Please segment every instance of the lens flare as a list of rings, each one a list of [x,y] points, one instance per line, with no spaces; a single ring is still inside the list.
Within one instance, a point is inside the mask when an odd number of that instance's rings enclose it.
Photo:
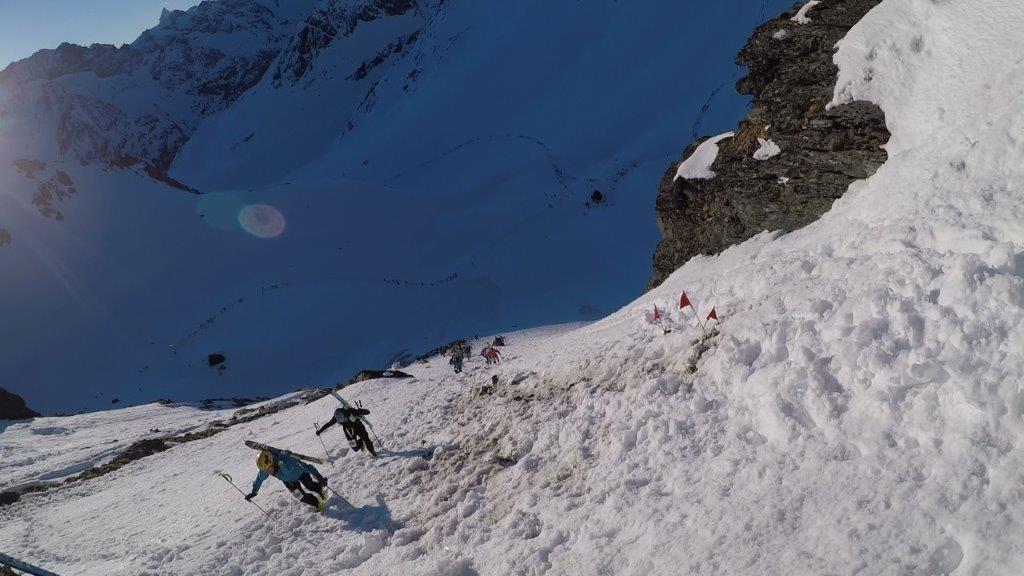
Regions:
[[[284,232],[286,226],[283,214],[271,205],[260,204],[258,205],[249,205],[242,208],[238,215],[238,221],[243,229],[254,236],[267,239],[279,236]]]

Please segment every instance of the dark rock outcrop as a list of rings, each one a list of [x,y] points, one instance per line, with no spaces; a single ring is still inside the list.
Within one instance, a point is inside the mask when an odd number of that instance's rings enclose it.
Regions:
[[[38,417],[40,414],[28,408],[23,398],[0,387],[0,420],[17,420]]]
[[[367,380],[389,378],[411,378],[414,376],[398,370],[388,370],[384,371],[376,370],[361,370],[345,384],[350,385]]]
[[[667,171],[660,184],[656,207],[658,225],[663,237],[654,254],[654,271],[647,288],[653,288],[695,255],[716,253],[766,230],[793,231],[814,221],[827,211],[853,181],[870,176],[888,158],[882,147],[889,137],[882,111],[871,103],[856,102],[828,110],[838,71],[832,60],[835,46],[860,19],[882,0],[835,0],[817,5],[810,12],[811,23],[799,24],[791,20],[799,6],[758,27],[737,58],[737,63],[747,68],[749,74],[737,83],[737,91],[754,97],[750,112],[735,131],[735,136],[720,143],[720,152],[712,168],[716,176],[708,180],[676,178],[678,162]],[[764,161],[753,158],[760,145],[759,138],[776,142],[782,152]],[[700,142],[694,142],[685,152],[686,159]]]

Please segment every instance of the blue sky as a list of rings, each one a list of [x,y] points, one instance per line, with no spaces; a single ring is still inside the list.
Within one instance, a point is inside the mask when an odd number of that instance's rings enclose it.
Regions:
[[[53,48],[65,41],[86,45],[93,43],[121,44],[132,41],[144,30],[156,24],[162,8],[185,9],[199,3],[199,0],[0,0],[0,70],[11,62],[24,58],[43,48]]]

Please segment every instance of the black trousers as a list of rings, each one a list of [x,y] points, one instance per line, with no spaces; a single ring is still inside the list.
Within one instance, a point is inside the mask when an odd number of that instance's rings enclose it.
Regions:
[[[317,495],[323,495],[325,490],[326,482],[322,483],[314,478],[309,473],[305,473],[295,482],[288,482],[284,483],[287,489],[299,500],[314,507],[318,507],[319,503],[319,499]],[[308,494],[303,488],[312,492]]]
[[[355,422],[347,422],[343,424],[343,430],[354,451],[358,451],[364,448],[373,455],[376,456],[374,446],[369,436],[366,427],[360,419]]]

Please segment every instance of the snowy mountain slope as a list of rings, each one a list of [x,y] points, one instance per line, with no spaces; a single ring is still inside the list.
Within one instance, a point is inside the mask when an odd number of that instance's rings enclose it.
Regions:
[[[6,464],[4,474],[0,481],[0,491],[15,490],[29,484],[58,482],[94,466],[105,463],[123,451],[133,442],[148,438],[163,438],[198,430],[215,421],[229,419],[238,409],[208,410],[182,404],[168,405],[156,403],[121,409],[104,411],[65,417],[42,417],[23,422],[5,422],[3,426],[0,456]],[[258,408],[270,402],[252,404],[249,408]],[[271,402],[287,401],[292,395]]]
[[[870,179],[857,185],[820,221],[788,235],[765,233],[716,257],[697,257],[644,297],[602,321],[566,333],[510,338],[505,364],[452,377],[440,359],[418,369],[416,381],[362,382],[347,393],[371,407],[385,442],[404,452],[437,445],[431,460],[344,457],[332,473],[359,507],[312,516],[273,485],[259,497],[281,520],[268,524],[228,486],[203,469],[220,465],[240,482],[253,472],[252,456],[237,447],[247,434],[315,451],[307,420],[321,419],[332,405],[329,398],[135,464],[105,478],[0,509],[0,544],[13,553],[73,574],[93,572],[148,573],[220,571],[239,574],[325,574],[348,568],[355,574],[748,574],[1019,575],[1024,523],[1021,378],[1024,277],[1022,270],[1021,111],[1012,104],[1024,88],[1024,45],[1016,32],[1024,25],[1024,7],[1011,0],[982,0],[968,4],[922,0],[885,0],[851,31],[837,51],[841,74],[834,102],[866,96],[884,108],[893,135],[888,162]],[[704,347],[675,304],[685,288],[703,316],[713,304],[723,320]],[[102,524],[121,538],[103,550],[81,535]],[[649,318],[655,304],[670,312],[668,335]],[[499,375],[499,386],[485,390],[492,372]],[[184,488],[203,496],[181,501]]]
[[[735,74],[726,63],[763,8],[736,1],[695,12],[678,3],[650,2],[630,12],[620,3],[527,3],[499,11],[508,18],[493,19],[494,5],[471,3],[420,4],[412,13],[403,2],[319,2],[305,7],[265,2],[256,9],[240,1],[229,3],[246,14],[273,12],[262,34],[273,34],[281,51],[255,86],[222,107],[197,110],[193,83],[180,86],[156,104],[197,122],[171,174],[205,193],[197,198],[155,182],[143,165],[120,171],[52,156],[26,156],[30,147],[0,145],[0,166],[20,165],[0,170],[0,268],[13,280],[0,288],[4,317],[0,372],[12,375],[11,387],[44,413],[104,408],[114,396],[128,403],[266,394],[345,380],[359,369],[383,367],[399,356],[484,331],[599,317],[639,290],[657,233],[649,214],[658,174],[694,124],[732,123],[744,102],[724,93],[702,114],[707,95]],[[188,14],[167,14],[147,43],[169,36],[168,44],[219,41]],[[53,81],[113,93],[132,76],[71,74]],[[210,369],[204,359],[214,351],[228,356],[225,371]],[[13,143],[31,123],[3,118]],[[345,107],[366,102],[361,90],[375,92],[374,109]],[[148,93],[125,91],[123,98],[148,103]],[[412,67],[421,71],[406,93],[401,89]],[[705,57],[708,45],[720,46],[720,61]],[[351,117],[356,119],[351,132],[333,133]],[[255,25],[231,30],[230,35],[249,34]],[[233,49],[252,51],[258,43],[242,43]]]
[[[177,446],[160,454],[139,460],[100,478],[26,496],[20,502],[0,509],[0,543],[13,554],[65,574],[215,573],[220,574],[323,574],[359,567],[355,574],[407,569],[419,574],[432,564],[448,564],[444,553],[422,539],[425,531],[418,516],[428,498],[447,500],[433,491],[450,491],[445,475],[431,471],[432,463],[445,462],[447,451],[455,449],[451,419],[467,382],[451,376],[445,359],[437,358],[427,365],[415,364],[415,380],[366,381],[344,389],[345,396],[371,408],[374,425],[390,452],[376,460],[348,451],[336,427],[323,435],[337,461],[321,467],[337,488],[358,506],[353,512],[336,505],[321,517],[301,509],[275,480],[265,485],[256,501],[277,517],[270,524],[222,479],[213,475],[214,468],[228,473],[245,489],[255,476],[255,452],[242,445],[244,439],[256,439],[317,455],[323,451],[312,432],[313,421],[326,421],[338,403],[330,397],[232,428],[215,436]],[[537,354],[573,327],[557,327],[507,335],[506,361],[516,363],[516,356]],[[486,377],[483,361],[478,357],[470,360],[465,377],[483,381]],[[125,426],[133,409],[108,412],[125,414]],[[69,524],[57,519],[74,518]]]
[[[279,176],[301,167],[320,154],[324,146],[348,127],[354,114],[393,60],[415,43],[426,21],[414,2],[406,0],[331,0],[318,3],[257,85],[237,104],[203,123],[175,161],[174,173],[188,178],[204,189],[247,189],[271,183]]]
[[[98,44],[88,48],[63,43],[57,50],[44,50],[27,59],[12,64],[0,74],[0,127],[3,138],[17,144],[9,152],[17,157],[50,161],[61,158],[90,163],[117,164],[140,162],[164,172],[204,115],[224,109],[261,78],[294,27],[294,6],[310,5],[310,0],[302,0],[282,9],[277,1],[225,0],[203,3],[187,11],[164,11],[159,24],[122,48]]]

